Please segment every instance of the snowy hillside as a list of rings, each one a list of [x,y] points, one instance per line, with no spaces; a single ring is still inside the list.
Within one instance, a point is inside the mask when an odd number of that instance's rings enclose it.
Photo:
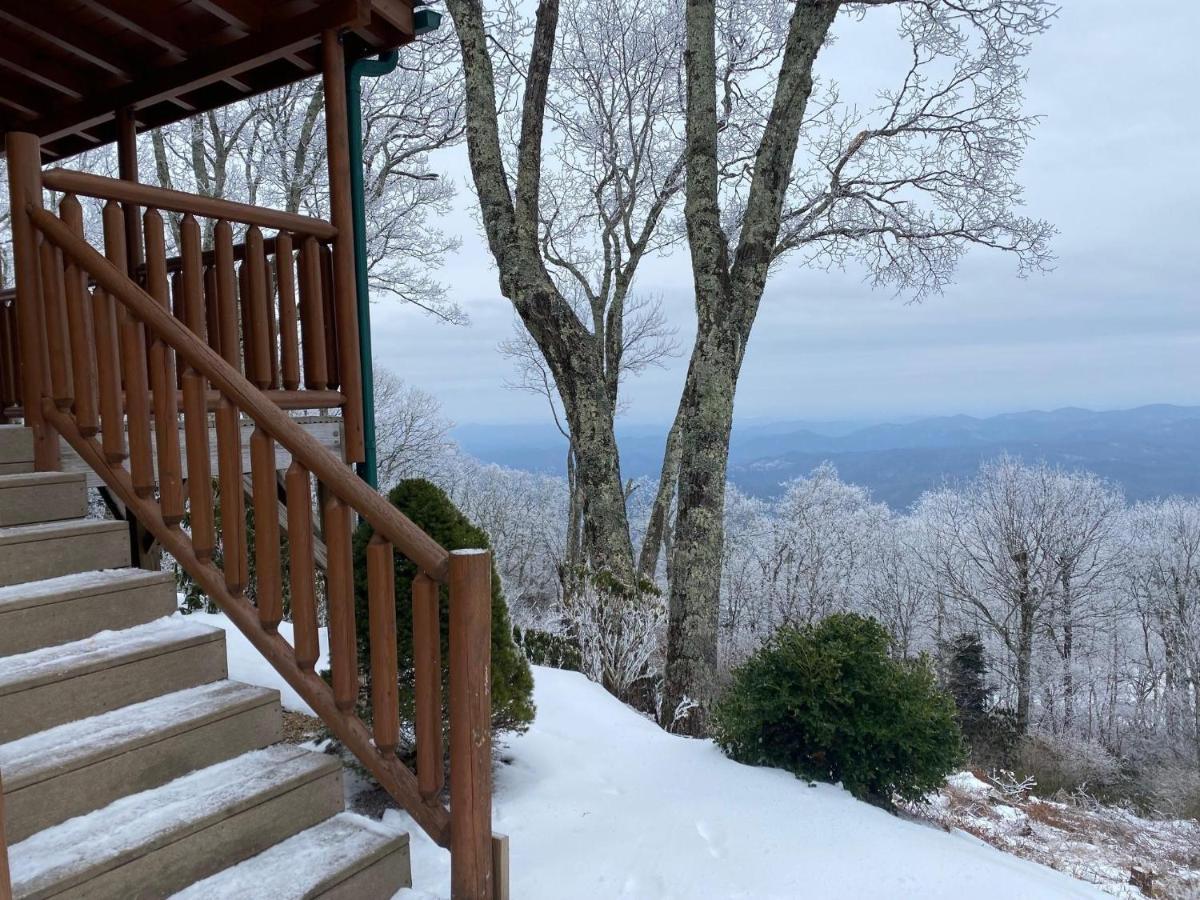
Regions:
[[[784,772],[744,766],[726,759],[711,743],[668,735],[579,675],[535,667],[537,718],[529,733],[512,741],[497,776],[496,829],[511,836],[512,897],[527,900],[785,900],[834,898],[1018,900],[1022,898],[1092,898],[1104,896],[1094,888],[1053,871],[999,852],[970,836],[898,819],[825,784],[811,787]],[[414,883],[422,889],[401,893],[404,900],[448,897],[448,855],[414,833]],[[398,823],[403,817],[392,811],[387,818]]]
[[[893,817],[830,785],[809,786],[782,771],[743,766],[724,757],[712,743],[668,735],[578,674],[535,666],[536,723],[504,749],[496,780],[495,830],[511,836],[512,897],[527,900],[813,900],[820,898],[956,900],[1009,900],[1105,897],[1096,888],[1001,852],[968,835]],[[449,857],[398,811],[389,811],[384,822],[412,833],[414,890],[402,892],[396,900],[441,900],[449,897]],[[278,688],[286,687],[222,616],[203,616],[203,621],[229,630],[230,677]],[[291,691],[285,692],[284,705],[304,711]]]

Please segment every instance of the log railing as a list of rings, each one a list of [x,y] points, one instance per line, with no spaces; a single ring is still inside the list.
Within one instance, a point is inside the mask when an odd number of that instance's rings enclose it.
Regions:
[[[204,318],[203,338],[260,389],[291,393],[282,404],[292,408],[342,408],[349,424],[360,415],[361,398],[342,391],[342,360],[358,366],[358,340],[355,308],[335,298],[331,243],[338,232],[324,220],[63,169],[43,172],[43,185],[68,197],[86,196],[104,201],[103,220],[106,246],[134,243],[114,233],[144,209],[154,213],[154,220],[145,222],[146,261],[128,267],[132,278],[149,291],[151,278],[159,277],[173,313],[182,320],[189,290],[193,291]],[[179,254],[167,258],[161,212],[178,213]],[[350,426],[347,439],[352,461],[359,461],[360,451]],[[208,235],[212,246],[200,254],[201,235]]]
[[[305,332],[305,298],[324,290],[318,242],[332,236],[328,223],[74,173],[40,172],[36,137],[9,133],[7,151],[12,191],[17,332],[21,338],[20,391],[39,469],[55,468],[60,434],[394,798],[434,840],[451,850],[452,896],[464,900],[505,895],[493,872],[507,872],[506,842],[490,832],[490,555],[483,551],[446,551],[356,476],[274,402],[275,361],[284,387],[313,365],[312,389],[329,389],[317,363],[323,343]],[[395,753],[401,741],[393,565],[397,551],[419,569],[413,587],[416,772],[410,770]],[[365,553],[370,657],[360,662],[356,635],[352,530],[358,518],[375,532]],[[324,583],[330,649],[331,683],[316,673],[319,581],[313,554],[314,516],[321,517],[327,556]],[[439,626],[442,597],[449,606],[449,809],[441,801],[446,779]],[[141,285],[128,272],[124,204],[141,206],[145,259]],[[75,190],[105,198],[103,253],[87,242]],[[285,475],[289,568],[282,567],[275,444],[287,449],[292,461]],[[252,549],[244,511],[241,422],[250,421],[251,504],[256,514]],[[264,299],[267,264],[262,227],[275,229],[277,304],[275,325]],[[169,272],[162,215],[164,209],[183,213],[177,276]],[[356,713],[361,668],[371,671],[373,719],[369,727]],[[216,218],[214,253],[206,269],[196,216]],[[284,578],[290,583],[294,646],[279,634]],[[230,220],[247,224],[243,265],[236,272]],[[299,309],[289,309],[291,260],[298,242]],[[221,565],[214,554],[214,480],[222,514]],[[43,208],[43,186],[64,192],[57,216]],[[250,552],[256,568],[255,603],[245,597]],[[215,431],[217,471],[210,471],[210,430]],[[234,315],[234,294],[243,298],[242,316]],[[303,353],[291,338],[304,333]],[[287,333],[277,347],[270,336]]]

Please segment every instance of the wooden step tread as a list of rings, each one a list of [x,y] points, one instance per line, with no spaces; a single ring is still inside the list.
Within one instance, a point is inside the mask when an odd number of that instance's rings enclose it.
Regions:
[[[0,614],[17,610],[69,601],[86,596],[106,594],[133,588],[173,582],[175,577],[169,572],[157,572],[134,568],[119,568],[82,572],[36,581],[0,587]]]
[[[325,895],[392,854],[403,854],[398,862],[399,878],[394,873],[387,894],[370,894],[371,897],[387,897],[412,884],[408,872],[408,833],[392,831],[375,820],[350,813],[341,813],[276,845],[267,851],[195,884],[174,896],[170,900],[260,900],[267,885],[272,900],[310,900]]]
[[[0,546],[14,545],[74,536],[116,533],[127,533],[129,525],[123,521],[80,518],[49,522],[0,527]]]
[[[134,875],[131,865],[155,852],[162,859],[172,854],[162,852],[203,832],[219,843],[221,827],[235,816],[250,811],[299,788],[341,772],[337,758],[287,745],[274,745],[186,775],[157,788],[117,800],[106,807],[48,828],[9,848],[13,889],[15,898],[52,897],[72,890],[72,896],[94,896],[89,883],[104,876]],[[96,890],[95,896],[112,896],[111,882]],[[194,865],[213,865],[213,860],[195,860]],[[128,896],[144,896],[136,887]],[[185,852],[182,857],[191,860],[193,855]]]
[[[84,640],[0,658],[0,697],[49,683],[77,677],[97,671],[223,639],[224,630],[192,622],[181,616],[170,616],[124,630],[102,632]]]
[[[256,707],[278,703],[278,691],[226,680],[171,693],[88,718],[68,723],[0,745],[0,769],[4,776],[3,788],[7,794],[70,770],[83,768],[138,747],[162,741],[169,737]]]
[[[86,485],[86,478],[83,473],[73,472],[44,471],[42,472],[30,472],[10,474],[0,474],[0,489],[52,484],[75,483]]]

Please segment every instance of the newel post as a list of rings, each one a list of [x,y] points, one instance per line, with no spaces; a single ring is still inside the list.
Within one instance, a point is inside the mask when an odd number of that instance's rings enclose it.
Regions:
[[[485,550],[452,550],[449,562],[449,695],[450,733],[451,891],[453,900],[493,900],[495,888],[493,873],[491,819],[491,553]]]
[[[339,34],[331,29],[322,33],[322,55],[329,180],[330,220],[338,232],[332,241],[333,297],[342,392],[346,397],[343,412],[345,439],[344,459],[349,463],[362,463],[365,459],[362,383],[358,327],[357,296],[354,250],[354,221],[351,190],[351,161],[347,115],[347,88],[344,51]]]
[[[40,281],[39,245],[40,238],[29,217],[27,207],[43,208],[39,137],[30,133],[10,132],[6,137],[6,155],[8,163],[16,292],[17,327],[19,336],[22,395],[25,423],[33,431],[35,469],[39,471],[57,470],[59,466],[59,437],[45,420],[42,411],[42,399],[50,394],[47,380],[49,364]]]
[[[9,861],[8,862],[7,841],[5,831],[2,775],[0,775],[0,900],[12,900],[12,894]]]

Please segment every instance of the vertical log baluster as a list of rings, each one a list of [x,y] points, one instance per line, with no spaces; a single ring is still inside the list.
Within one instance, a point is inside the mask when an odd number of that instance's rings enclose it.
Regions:
[[[442,701],[441,644],[438,584],[423,573],[418,573],[412,584],[412,599],[414,686],[414,711],[418,784],[422,798],[428,802],[436,800],[444,785],[444,755]]]
[[[253,326],[250,281],[251,270],[247,261],[243,260],[242,264],[238,268],[237,277],[240,302],[241,342],[240,348],[242,359],[242,366],[246,379],[257,385],[257,377],[255,365]]]
[[[328,374],[324,326],[320,248],[316,239],[308,235],[301,244],[298,262],[299,274],[301,334],[305,388],[311,390],[325,390],[328,384]]]
[[[237,305],[237,275],[235,270],[232,227],[223,220],[217,222],[214,228],[214,251],[220,337],[220,351],[226,362],[241,372],[242,367],[238,342]]]
[[[339,709],[347,713],[355,708],[358,691],[357,656],[357,640],[355,630],[353,559],[351,544],[351,528],[352,510],[332,492],[325,503],[324,516],[324,534],[327,547],[327,600],[329,623],[329,637],[334,697]]]
[[[282,594],[280,540],[275,453],[274,440],[260,427],[256,427],[250,440],[253,505],[255,514],[255,563],[257,583],[256,597],[260,623],[267,632],[275,632],[282,617]]]
[[[270,388],[275,389],[281,388],[281,376],[279,328],[276,303],[278,286],[274,269],[269,260],[265,260],[265,274],[264,279],[267,283],[266,296],[267,301],[266,306],[268,319],[267,330],[269,349],[270,371]]]
[[[334,311],[334,284],[332,255],[327,244],[320,244],[320,249],[323,303],[322,308],[328,388],[335,390],[341,385],[339,347],[337,333],[338,324]]]
[[[65,283],[62,253],[48,241],[42,241],[40,248],[40,262],[43,291],[43,315],[45,323],[49,365],[50,395],[58,409],[67,409],[73,400],[73,380],[67,323],[67,314],[65,298]]]
[[[14,370],[13,343],[11,339],[10,321],[8,315],[9,305],[0,300],[0,422],[6,421],[5,409],[14,403],[16,396],[14,381]]]
[[[223,555],[225,583],[231,594],[241,596],[248,583],[248,543],[242,470],[241,428],[239,411],[222,395],[215,414],[220,495],[222,512]],[[220,351],[226,362],[239,371],[243,368],[238,332],[238,277],[235,266],[232,226],[222,219],[214,226],[214,263]]]
[[[255,225],[248,229],[245,241],[246,260],[244,265],[249,293],[250,316],[252,341],[247,347],[247,357],[253,356],[254,364],[253,383],[262,390],[271,387],[272,360],[270,336],[270,324],[266,261],[262,233]],[[243,303],[247,303],[247,298],[243,296]]]
[[[161,512],[165,523],[170,526],[180,524],[184,515],[184,499],[179,437],[178,404],[175,353],[157,333],[152,332],[148,359],[153,393]],[[170,309],[170,285],[166,265],[166,250],[163,219],[158,210],[149,207],[143,217],[147,291],[165,311]]]
[[[118,318],[115,300],[97,287],[94,294],[93,311],[96,338],[102,435],[102,444],[106,459],[111,463],[121,463],[128,456],[121,396],[120,351],[118,336]],[[126,258],[123,215],[116,203],[111,201],[105,205],[102,216],[107,260],[123,274],[126,270]]]
[[[222,352],[220,320],[220,305],[219,301],[215,265],[205,266],[203,274],[205,315],[206,319],[206,332],[209,346],[218,353]]]
[[[282,387],[286,390],[293,391],[299,388],[299,355],[293,248],[291,235],[286,232],[279,232],[276,238],[275,253],[276,278],[279,300],[279,326]]]
[[[313,549],[311,480],[308,472],[300,463],[293,461],[286,472],[285,479],[291,584],[291,605],[294,630],[294,647],[297,665],[303,670],[311,671],[319,657],[318,623],[315,596],[315,574]]]
[[[150,496],[154,488],[153,456],[150,429],[150,400],[147,370],[146,339],[142,324],[134,318],[122,304],[113,304],[119,337],[118,350],[125,395],[128,435],[128,453],[131,478],[135,492],[142,498]],[[104,206],[103,215],[106,250],[109,260],[123,272],[127,272],[128,254],[126,214],[119,204],[111,200]],[[108,437],[108,422],[104,423],[104,438]]]
[[[194,552],[201,561],[211,558],[214,542],[214,523],[209,448],[206,379],[191,366],[183,366],[183,395],[191,536]],[[181,236],[183,321],[194,334],[204,341],[205,319],[203,305],[203,279],[201,256],[200,229],[194,217],[189,214],[184,216],[180,226]]]
[[[450,667],[450,802],[453,813],[451,820],[451,890],[455,897],[492,898],[491,819],[490,622],[491,610],[491,555],[485,550],[452,550],[449,567]]]
[[[385,755],[394,754],[399,742],[399,726],[395,577],[393,545],[377,534],[370,539],[366,550],[373,729],[376,748]]]
[[[248,544],[243,483],[240,416],[236,407],[222,394],[215,415],[222,526],[223,556],[225,584],[234,597],[242,595],[248,583]]]
[[[186,322],[186,315],[184,305],[183,276],[181,271],[174,271],[171,276],[171,307],[173,316],[181,321]],[[177,388],[182,391],[184,366],[177,364],[176,370]]]
[[[87,276],[72,259],[68,259],[64,280],[74,381],[74,414],[81,434],[87,438],[99,432],[99,417],[96,393],[96,371],[95,338],[92,325],[91,297],[87,283]],[[74,195],[65,195],[60,205],[60,217],[76,236],[82,239],[84,235],[82,206]]]

